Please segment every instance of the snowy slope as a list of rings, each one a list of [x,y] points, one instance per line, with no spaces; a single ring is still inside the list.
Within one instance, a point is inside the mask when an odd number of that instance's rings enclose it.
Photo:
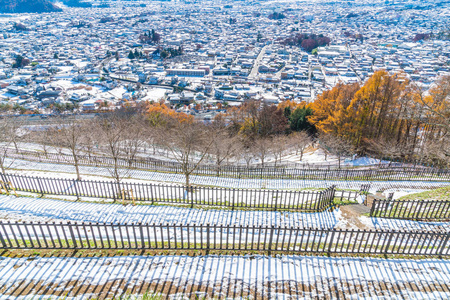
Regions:
[[[163,224],[194,224],[201,225],[212,224],[225,225],[276,226],[326,228],[333,228],[339,221],[334,213],[329,212],[317,213],[305,213],[262,211],[203,210],[165,206],[140,205],[136,206],[115,204],[104,204],[72,202],[57,200],[8,196],[0,196],[0,219],[15,221],[23,220],[30,221],[66,221],[112,223],[131,223],[135,222]]]
[[[191,176],[190,179],[191,184],[235,188],[256,188],[279,189],[324,188],[334,185],[341,189],[360,189],[362,184],[367,184],[367,181],[345,181],[323,180],[303,180],[281,179],[243,179],[227,178],[207,176]],[[10,173],[34,176],[38,176],[68,178],[76,179],[74,166],[68,165],[33,162],[22,160],[15,160],[11,167]],[[183,174],[176,174],[155,172],[140,170],[129,170],[123,173],[126,177],[125,181],[143,181],[157,183],[166,182],[182,184],[186,181]],[[371,191],[374,192],[378,190],[395,189],[424,189],[435,188],[449,185],[449,182],[405,181],[373,181],[371,184]],[[92,167],[80,166],[80,173],[88,176],[83,176],[84,179],[92,179],[94,175],[99,179],[104,179],[110,176],[108,169]]]
[[[177,207],[141,205],[135,206],[128,205],[73,202],[40,198],[35,198],[7,196],[0,196],[0,220],[37,222],[54,221],[63,222],[70,221],[79,222],[124,223],[175,224],[205,225],[207,224],[247,226],[272,226],[310,228],[343,228],[355,229],[359,228],[343,217],[339,209],[320,213],[277,212],[271,211],[257,211],[203,210]],[[361,216],[360,221],[365,225],[365,229],[401,229],[405,230],[422,229],[430,230],[435,227],[450,228],[450,223],[431,223],[392,219],[372,218]]]
[[[46,293],[55,293],[65,296],[68,291],[83,291],[83,286],[90,285],[90,293],[95,292],[96,297],[110,295],[118,296],[123,292],[124,286],[129,289],[147,287],[152,283],[152,290],[164,289],[173,293],[186,294],[197,291],[201,286],[217,298],[226,295],[238,295],[248,293],[269,299],[327,298],[378,299],[448,299],[450,295],[448,283],[450,279],[450,260],[403,260],[364,258],[336,258],[293,256],[274,257],[260,256],[202,256],[198,257],[178,256],[157,256],[153,257],[131,256],[122,257],[76,258],[59,257],[45,258],[0,258],[0,284],[3,288],[0,299],[11,299],[10,294],[18,295],[23,289],[30,298],[33,294]],[[85,294],[81,299],[88,299],[89,294]]]

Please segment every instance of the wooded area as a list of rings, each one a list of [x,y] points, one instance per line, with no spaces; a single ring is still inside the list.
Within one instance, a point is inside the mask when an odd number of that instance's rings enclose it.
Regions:
[[[412,83],[402,74],[391,75],[384,71],[378,71],[364,85],[354,84],[340,84],[318,96],[317,100],[310,104],[287,101],[272,106],[256,100],[250,100],[237,107],[231,107],[224,113],[218,113],[212,122],[199,122],[191,115],[176,111],[161,103],[150,103],[138,108],[122,108],[111,114],[98,116],[91,120],[72,118],[53,119],[52,125],[38,131],[19,130],[23,125],[15,118],[0,119],[0,166],[4,174],[9,165],[7,159],[8,149],[17,149],[17,143],[27,140],[38,143],[45,154],[52,147],[59,152],[72,155],[78,178],[80,178],[77,159],[82,155],[102,155],[112,158],[116,163],[105,166],[118,184],[127,175],[127,169],[120,167],[118,160],[134,161],[138,155],[159,154],[179,163],[186,179],[186,186],[190,186],[189,177],[202,164],[214,165],[218,175],[224,165],[243,164],[249,167],[256,161],[264,168],[270,156],[275,167],[280,164],[284,155],[295,153],[302,161],[304,152],[309,146],[313,149],[322,148],[326,159],[327,154],[335,154],[340,168],[343,157],[355,154],[375,156],[382,159],[414,161],[446,168],[449,164],[450,152],[450,102],[449,97],[450,77],[444,77],[433,85],[426,93],[419,85]]]
[[[311,106],[314,114],[308,119],[316,128],[319,132],[337,137],[345,141],[361,154],[369,154],[390,159],[405,158],[409,160],[417,159],[432,162],[436,164],[448,165],[450,154],[450,140],[449,136],[450,122],[450,76],[444,77],[434,83],[430,90],[426,91],[419,85],[408,80],[403,73],[391,75],[384,71],[377,71],[362,87],[357,83],[344,85],[339,83],[332,89],[321,94]],[[343,145],[337,148],[345,148]]]

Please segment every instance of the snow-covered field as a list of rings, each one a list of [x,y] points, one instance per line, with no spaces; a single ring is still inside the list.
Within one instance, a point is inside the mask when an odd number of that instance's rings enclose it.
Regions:
[[[61,297],[87,299],[91,297],[102,298],[129,293],[141,294],[148,290],[170,295],[174,299],[191,299],[206,296],[234,299],[450,299],[450,260],[402,260],[366,258],[334,258],[294,256],[183,256],[125,256],[86,258],[66,257],[33,257],[13,258],[0,256],[0,299],[14,299],[43,298],[42,295],[55,295]],[[12,221],[69,223],[97,222],[101,223],[128,224],[132,223],[235,226],[255,226],[246,232],[251,238],[267,236],[267,231],[259,229],[266,226],[321,229],[422,230],[450,231],[450,223],[432,223],[367,217],[361,214],[352,215],[343,208],[316,213],[257,211],[204,210],[167,206],[106,204],[89,202],[75,202],[45,198],[0,196],[0,222]],[[237,188],[296,189],[325,188],[335,185],[341,189],[359,190],[366,181],[342,181],[263,179],[239,179],[202,176],[190,176],[191,184],[221,187]],[[69,165],[34,162],[14,159],[10,173],[33,176],[76,179],[74,167]],[[402,181],[371,182],[370,192],[383,190],[387,193],[394,192],[394,198],[410,193],[448,185],[446,182]],[[154,228],[154,238],[149,230],[139,231],[132,228],[134,238],[150,241],[161,238],[169,241],[180,236],[195,236],[197,241],[207,239],[206,228]],[[124,182],[184,184],[185,179],[183,175],[136,170],[130,170]],[[21,228],[27,232],[26,238],[32,239],[55,236],[55,232],[69,236],[68,227],[50,226],[37,231],[29,225],[11,226],[6,225],[0,230],[5,238],[17,235]],[[106,226],[77,233],[79,239],[100,240],[129,233],[127,228],[116,226]],[[85,180],[111,180],[108,169],[82,166],[80,170]],[[316,151],[306,155],[306,161],[320,162],[322,153]],[[373,164],[373,160],[362,158],[347,163],[355,165]],[[230,242],[231,234],[225,237],[213,235],[209,240]],[[338,241],[349,245],[354,241],[345,236]],[[283,236],[288,235],[279,228],[276,235]],[[401,240],[402,246],[415,243]],[[287,161],[297,159],[293,157],[286,157]],[[365,241],[374,244],[374,239]]]
[[[72,202],[57,200],[8,196],[0,196],[0,220],[6,220],[17,221],[21,220],[34,221],[66,221],[112,223],[135,223],[139,222],[153,224],[184,224],[197,225],[216,224],[220,225],[281,226],[295,227],[332,228],[339,222],[335,214],[330,212],[302,214],[298,213],[266,211],[220,210],[204,210],[166,206],[159,206],[141,205],[135,206],[129,205],[125,206],[118,204],[104,204]]]
[[[427,189],[440,187],[449,185],[449,182],[429,181],[375,181],[369,182],[360,180],[356,181],[313,180],[273,179],[245,179],[227,178],[207,176],[190,176],[190,183],[197,185],[201,185],[234,188],[252,188],[285,189],[320,188],[326,188],[332,185],[336,185],[340,189],[354,189],[359,190],[363,184],[371,183],[371,192],[389,189],[393,190],[412,189]],[[68,165],[35,162],[23,160],[14,160],[9,173],[36,176],[55,177],[76,179],[74,166]],[[175,183],[182,184],[186,181],[184,175],[180,174],[163,173],[140,170],[128,170],[128,172],[122,172],[128,176],[123,181],[132,182],[138,182],[144,180],[149,183]],[[80,173],[84,175],[82,179],[100,179],[104,180],[111,175],[107,168],[98,168],[94,167],[80,166]]]
[[[353,223],[343,216],[339,209],[317,213],[280,212],[268,211],[255,211],[205,210],[165,206],[156,206],[144,205],[134,206],[130,205],[71,202],[53,199],[6,196],[0,196],[0,220],[39,222],[53,221],[62,222],[89,222],[130,224],[139,222],[153,224],[214,225],[247,226],[276,226],[284,227],[325,229],[329,228],[350,229],[358,229],[357,223]],[[389,229],[418,230],[423,229],[430,230],[436,227],[450,229],[450,223],[438,222],[432,223],[403,220],[376,218],[362,216],[358,219],[365,227],[359,229]]]
[[[295,151],[287,151],[281,158],[281,162],[277,160],[277,165],[284,165],[321,166],[336,166],[340,163],[338,157],[329,153],[325,154],[324,150],[320,148],[313,148],[309,147],[304,153],[300,161],[300,153],[295,153]],[[173,156],[169,151],[156,147],[153,149],[149,144],[147,148],[143,147],[139,149],[138,157],[157,159],[163,161],[173,161],[175,160]],[[390,162],[385,160],[381,161],[378,159],[367,157],[341,157],[341,166],[361,167],[381,164],[387,164]],[[28,143],[22,142],[17,144],[19,149],[29,151],[35,151],[43,153],[45,147],[37,143]],[[46,146],[45,149],[48,153],[62,153],[71,155],[71,151],[69,149],[59,147],[58,149]],[[269,154],[265,161],[266,164],[275,164],[275,157]],[[204,163],[214,164],[215,162],[214,158],[207,156]],[[249,162],[253,165],[257,165],[261,163],[258,158],[254,158]],[[242,166],[246,166],[246,162],[243,158],[238,161],[231,160]],[[106,155],[98,149],[96,151],[96,155]],[[14,151],[15,151],[15,148],[9,147]],[[164,89],[158,89],[160,90],[165,91]]]
[[[124,293],[143,293],[148,289],[157,293],[172,294],[173,299],[179,299],[182,294],[192,299],[208,295],[216,298],[247,299],[263,298],[270,299],[448,299],[450,295],[450,261],[429,259],[425,260],[406,260],[363,258],[338,258],[291,256],[274,257],[262,256],[157,256],[153,257],[131,256],[117,257],[73,258],[66,257],[22,258],[0,258],[0,280],[1,292],[0,299],[10,299],[14,296],[32,299],[32,295],[53,294],[70,299],[78,294],[78,299],[118,296]]]

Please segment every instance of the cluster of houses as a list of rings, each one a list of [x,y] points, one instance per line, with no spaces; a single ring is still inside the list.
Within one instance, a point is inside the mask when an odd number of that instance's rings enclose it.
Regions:
[[[129,105],[143,101],[164,101],[180,109],[198,111],[198,107],[212,108],[227,105],[238,105],[249,99],[258,99],[271,103],[289,100],[311,102],[320,93],[338,83],[365,82],[376,70],[383,69],[393,73],[402,72],[425,87],[430,86],[438,77],[450,74],[449,7],[436,0],[424,3],[399,1],[317,2],[212,1],[206,2],[155,1],[142,5],[132,5],[128,2],[112,2],[109,8],[65,8],[61,13],[43,14],[12,14],[0,19],[0,103],[35,113],[52,113],[56,107],[84,111],[112,110],[125,104]],[[299,44],[287,43],[294,37],[302,34],[326,37],[332,42],[308,52]],[[273,19],[274,11],[278,17]]]

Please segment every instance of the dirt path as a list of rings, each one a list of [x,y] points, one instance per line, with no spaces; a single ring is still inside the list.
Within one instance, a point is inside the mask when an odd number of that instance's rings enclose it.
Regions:
[[[350,205],[345,205],[340,207],[341,215],[341,222],[343,219],[343,225],[348,225],[341,229],[363,229],[361,230],[374,229],[368,226],[361,221],[360,217],[370,212],[370,207],[360,204],[354,204]],[[339,227],[343,227],[342,225]]]

